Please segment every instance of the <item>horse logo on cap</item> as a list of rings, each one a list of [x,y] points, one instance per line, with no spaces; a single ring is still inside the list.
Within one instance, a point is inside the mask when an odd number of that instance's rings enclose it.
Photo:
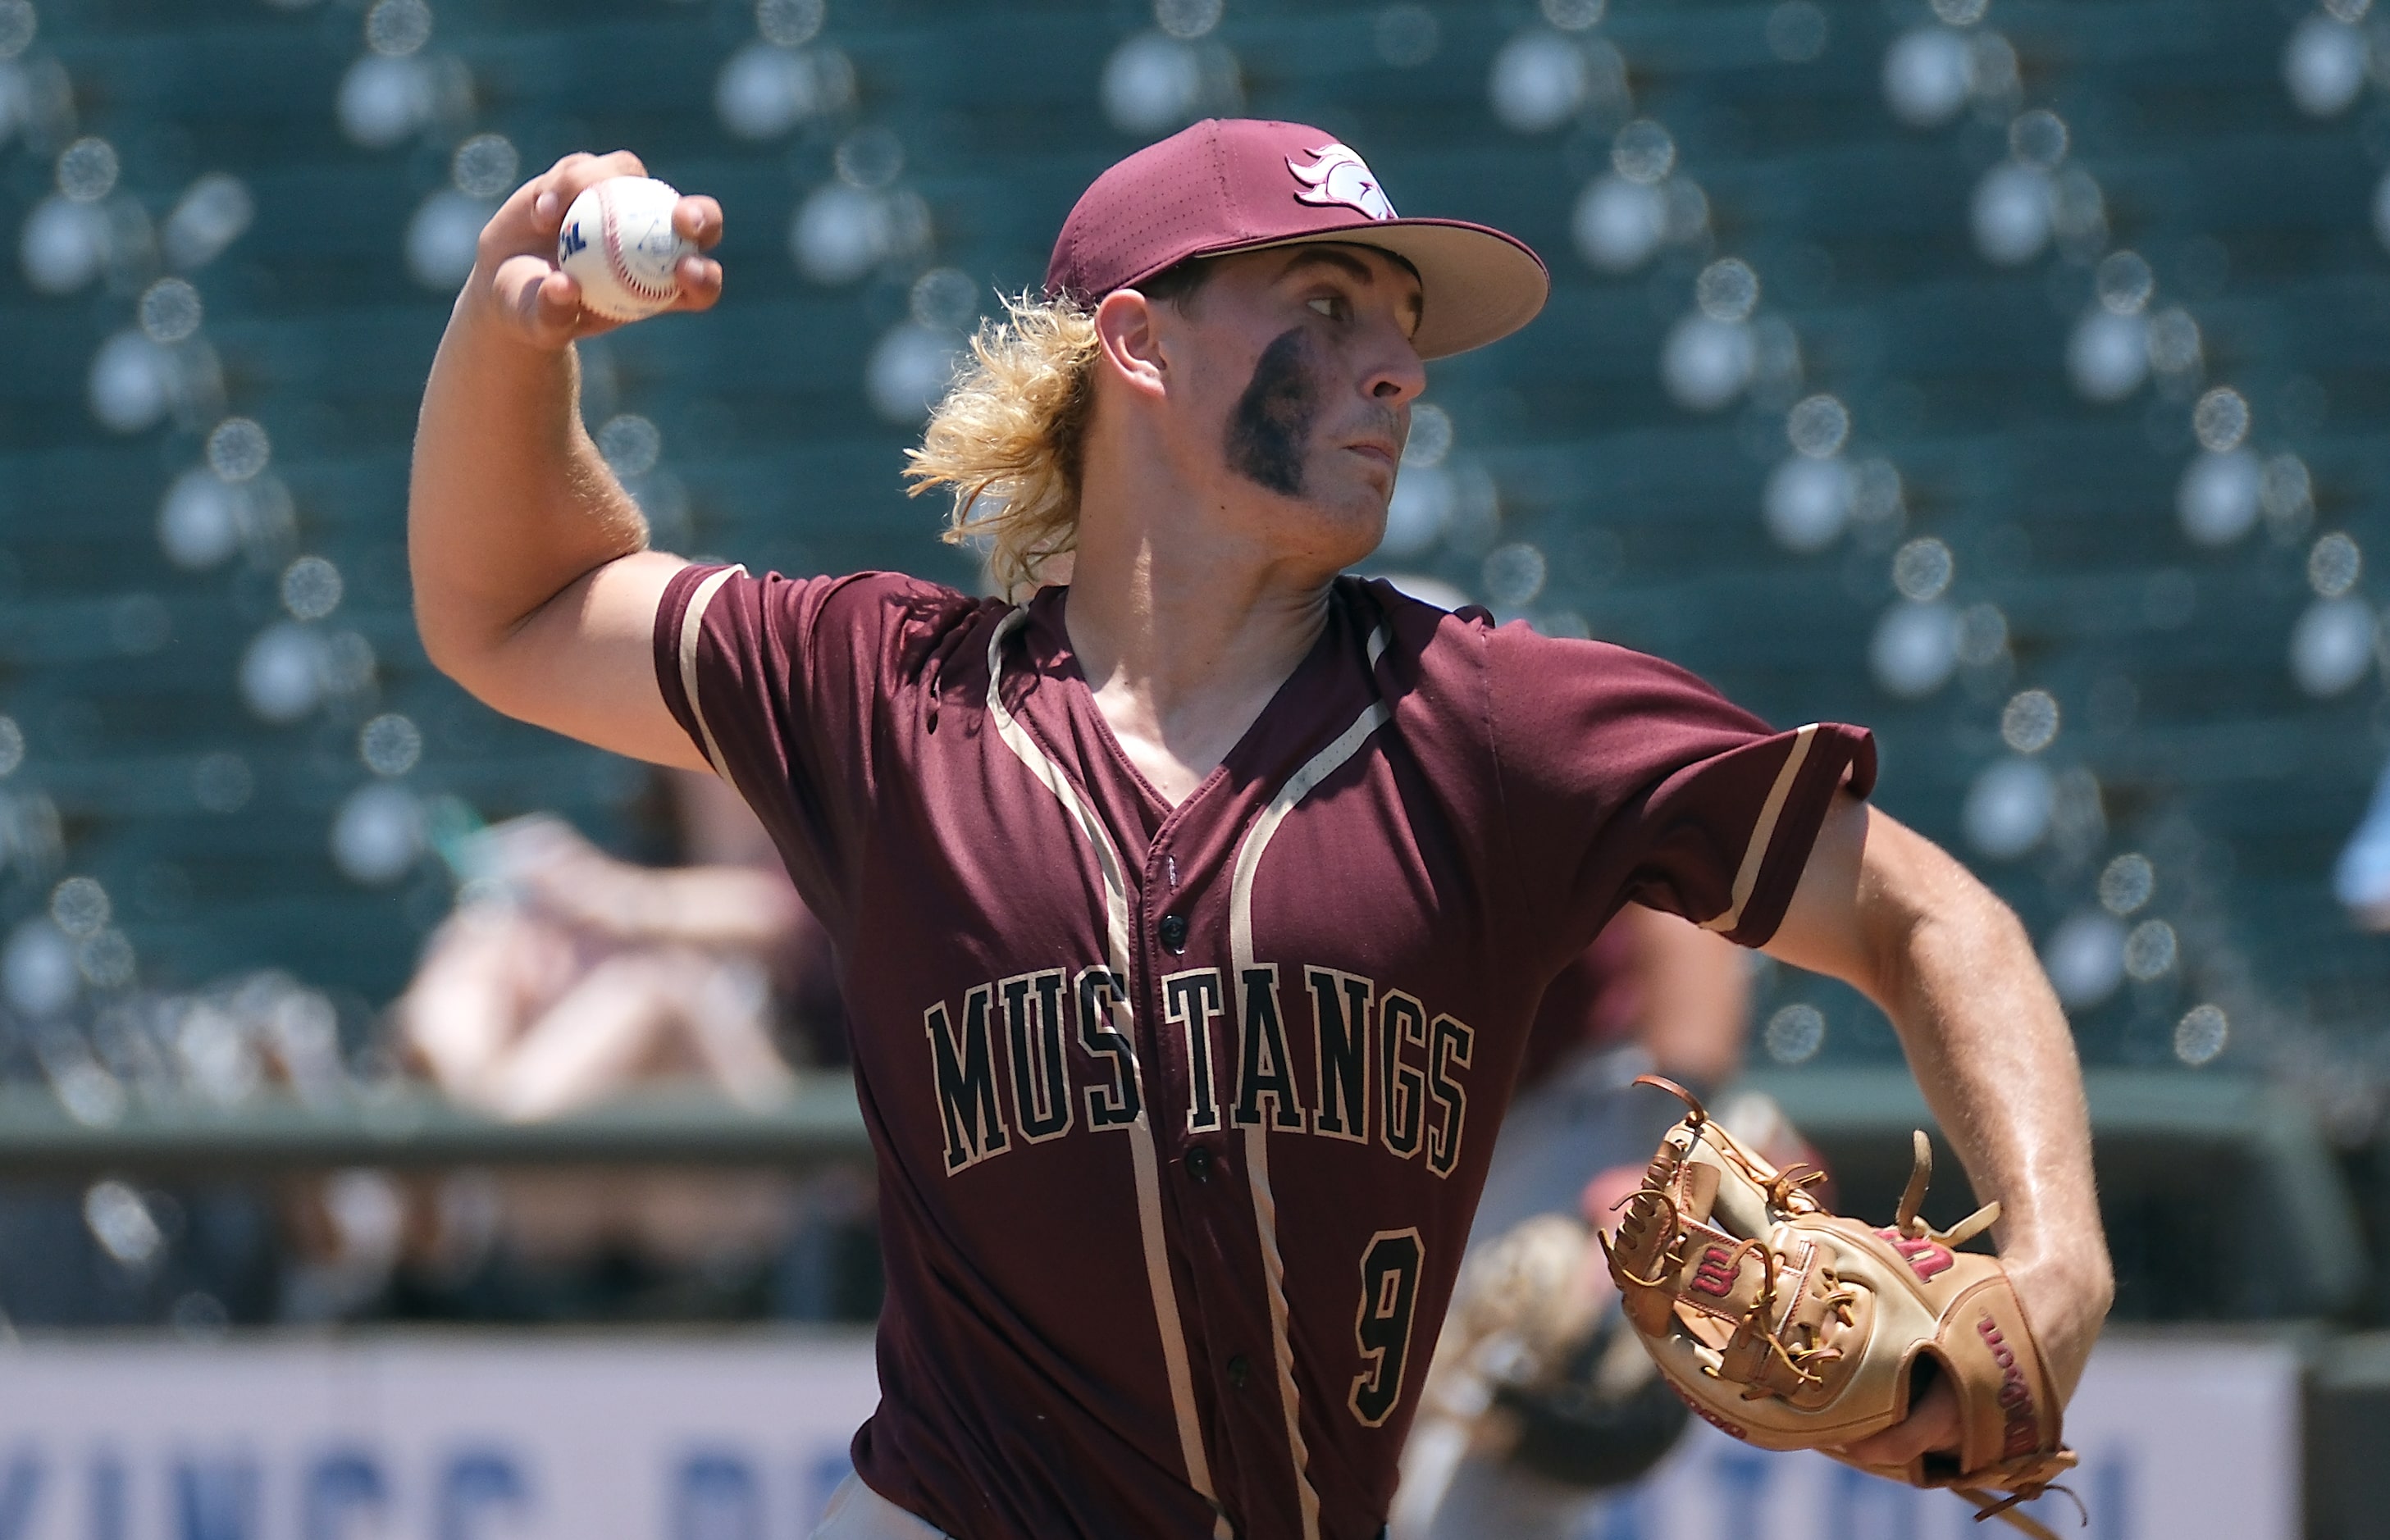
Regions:
[[[1316,205],[1340,204],[1353,208],[1374,220],[1389,220],[1398,217],[1374,174],[1356,151],[1339,143],[1331,143],[1311,151],[1314,160],[1306,166],[1290,159],[1287,167],[1304,187],[1294,195],[1298,200]]]

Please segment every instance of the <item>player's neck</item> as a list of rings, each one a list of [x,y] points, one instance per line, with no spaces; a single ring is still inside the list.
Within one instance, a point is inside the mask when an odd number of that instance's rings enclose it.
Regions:
[[[1135,505],[1111,504],[1083,519],[1065,618],[1071,641],[1099,708],[1132,762],[1173,804],[1184,800],[1233,748],[1313,646],[1326,619],[1330,571],[1317,574],[1261,549],[1201,507],[1165,508],[1141,497]]]

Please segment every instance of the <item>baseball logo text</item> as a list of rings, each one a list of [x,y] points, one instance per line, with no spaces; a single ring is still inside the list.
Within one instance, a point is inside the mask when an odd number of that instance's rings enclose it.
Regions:
[[[1396,1159],[1421,1157],[1435,1176],[1450,1176],[1460,1156],[1475,1030],[1447,1014],[1433,1013],[1415,996],[1356,975],[1314,965],[1299,969],[1311,1005],[1308,1065],[1292,1053],[1277,964],[1245,968],[1232,989],[1219,968],[1194,969],[1161,979],[1164,1042],[1182,1055],[1189,1087],[1187,1130],[1214,1131],[1231,1123],[1379,1145]],[[1016,1139],[1034,1144],[1067,1135],[1083,1116],[1090,1132],[1128,1127],[1144,1113],[1124,979],[1108,967],[1037,970],[971,987],[957,1007],[939,1000],[922,1014],[950,1176],[1010,1149]],[[1217,1052],[1214,1022],[1233,1023]]]
[[[2035,1401],[2013,1354],[1992,1317],[1985,1314],[1977,1321],[1977,1330],[2001,1372],[2001,1386],[1997,1398],[2003,1414],[2003,1459],[2032,1454],[2039,1445]]]

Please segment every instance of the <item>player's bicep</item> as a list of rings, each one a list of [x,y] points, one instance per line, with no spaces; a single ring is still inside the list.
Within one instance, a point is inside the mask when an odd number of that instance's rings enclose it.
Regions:
[[[466,683],[476,696],[503,713],[590,744],[644,761],[700,770],[711,768],[673,715],[657,683],[654,645],[656,619],[671,578],[688,564],[665,553],[641,552],[605,563],[561,590],[486,652]]]
[[[1834,795],[1783,920],[1763,950],[1780,960],[1844,980],[1882,1006],[1898,990],[1917,927],[1936,917],[1965,911],[1988,895],[1960,864],[1930,841],[1844,789]]]
[[[1878,836],[1900,828],[1846,789],[1836,793],[1824,815],[1781,922],[1760,949],[1782,962],[1844,980],[1867,991],[1874,970],[1864,892],[1870,843],[1882,845]]]

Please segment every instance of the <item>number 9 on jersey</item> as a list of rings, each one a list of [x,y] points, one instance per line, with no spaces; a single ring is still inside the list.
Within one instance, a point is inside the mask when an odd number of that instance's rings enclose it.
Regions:
[[[1381,1424],[1399,1402],[1417,1303],[1417,1290],[1424,1251],[1417,1227],[1381,1232],[1372,1236],[1360,1260],[1361,1290],[1355,1332],[1365,1368],[1353,1381],[1348,1405],[1361,1423],[1373,1428]]]

